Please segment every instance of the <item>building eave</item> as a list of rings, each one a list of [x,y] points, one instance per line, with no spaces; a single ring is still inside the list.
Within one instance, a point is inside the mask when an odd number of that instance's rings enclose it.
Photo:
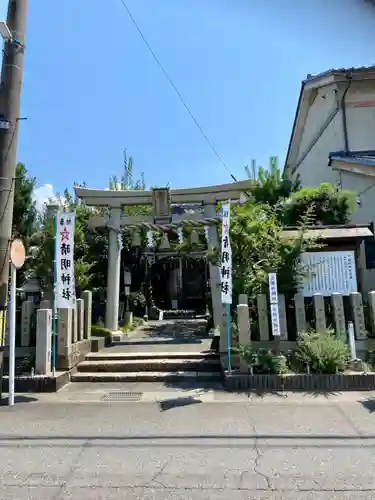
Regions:
[[[372,238],[374,237],[370,224],[362,224],[360,225],[349,225],[327,226],[315,226],[307,229],[304,233],[305,238],[309,238],[316,239],[320,241],[345,240],[360,240]],[[301,235],[301,231],[295,228],[289,228],[285,227],[281,234],[284,239],[298,239]]]
[[[366,166],[375,167],[375,159],[357,158],[350,157],[330,156],[328,165],[331,166],[333,162],[342,162],[348,164],[361,165]]]
[[[284,166],[284,175],[291,175],[293,166],[293,156],[296,144],[294,144],[297,133],[304,125],[306,118],[306,110],[311,104],[307,97],[307,93],[328,85],[341,83],[347,81],[349,76],[353,81],[375,80],[375,66],[367,67],[341,69],[331,69],[316,75],[309,75],[306,79],[302,81],[301,88],[290,138]]]

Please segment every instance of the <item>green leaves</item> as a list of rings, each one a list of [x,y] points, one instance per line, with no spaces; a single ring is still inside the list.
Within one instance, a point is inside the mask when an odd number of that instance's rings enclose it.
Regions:
[[[348,223],[351,214],[354,213],[357,207],[355,193],[344,190],[336,191],[332,185],[327,183],[323,183],[318,187],[305,187],[293,193],[283,207],[283,224],[291,226],[297,225],[301,219],[309,210],[312,215],[311,224],[331,225]]]
[[[312,373],[334,374],[345,370],[349,360],[349,349],[347,345],[336,337],[331,329],[318,332],[313,331],[306,333],[302,333],[297,340],[296,359],[304,366],[308,365]]]
[[[245,205],[233,207],[233,217],[231,223],[231,237],[233,257],[233,284],[235,294],[246,293],[250,298],[254,299],[258,293],[266,293],[268,284],[268,274],[271,270],[276,270],[279,277],[279,287],[280,293],[286,293],[294,291],[301,276],[298,258],[301,252],[310,246],[302,236],[303,229],[301,227],[301,238],[294,240],[286,240],[282,235],[282,229],[278,221],[278,211],[267,204],[258,204],[248,201]]]

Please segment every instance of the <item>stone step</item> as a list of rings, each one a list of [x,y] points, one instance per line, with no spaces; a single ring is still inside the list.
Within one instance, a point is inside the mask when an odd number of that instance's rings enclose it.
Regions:
[[[174,371],[197,372],[220,372],[221,367],[219,359],[154,359],[148,359],[98,360],[91,359],[82,362],[77,366],[78,372],[87,372],[91,373],[96,372],[141,372],[170,372]]]
[[[102,373],[96,372],[92,373],[78,372],[71,375],[71,381],[74,382],[152,382],[182,382],[184,381],[189,382],[200,381],[198,382],[211,381],[221,381],[221,372],[204,372],[174,371],[172,372],[128,372],[116,373],[112,372]]]
[[[85,359],[88,361],[106,361],[110,360],[114,361],[133,360],[146,360],[169,359],[173,360],[177,359],[194,360],[219,360],[219,355],[215,352],[180,352],[176,351],[172,352],[138,352],[134,353],[128,352],[103,352],[88,353]]]
[[[173,336],[157,337],[159,338],[149,337],[136,337],[130,338],[125,335],[127,334],[120,334],[112,336],[112,345],[117,346],[135,346],[133,345],[141,346],[156,345],[156,344],[168,346],[169,345],[175,345],[181,342]],[[213,337],[209,335],[198,335],[194,338],[199,339],[209,339]]]

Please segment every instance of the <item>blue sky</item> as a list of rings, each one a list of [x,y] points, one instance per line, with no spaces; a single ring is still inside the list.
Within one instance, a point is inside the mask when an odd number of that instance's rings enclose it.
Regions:
[[[29,118],[21,122],[18,157],[37,178],[42,193],[62,190],[77,181],[85,181],[93,188],[107,187],[110,174],[121,174],[124,147],[135,159],[135,176],[144,171],[147,184],[165,185],[169,182],[172,188],[231,182],[230,175],[209,147],[147,49],[119,0],[37,0],[30,3],[21,116]],[[316,73],[332,68],[375,64],[375,54],[372,42],[375,13],[361,0],[127,0],[128,5],[144,34],[210,140],[231,172],[238,178],[244,178],[243,165],[255,158],[261,164],[266,164],[270,155],[278,155],[282,164],[288,144],[301,82],[307,73]],[[0,0],[1,17],[5,18],[7,1]]]

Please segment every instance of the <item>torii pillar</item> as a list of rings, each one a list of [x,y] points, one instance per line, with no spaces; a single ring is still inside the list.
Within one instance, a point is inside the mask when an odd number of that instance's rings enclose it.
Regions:
[[[114,332],[118,330],[119,302],[121,267],[121,249],[119,239],[120,230],[121,208],[112,208],[110,214],[110,220],[107,226],[109,231],[108,242],[108,262],[107,285],[105,321],[105,327]]]

